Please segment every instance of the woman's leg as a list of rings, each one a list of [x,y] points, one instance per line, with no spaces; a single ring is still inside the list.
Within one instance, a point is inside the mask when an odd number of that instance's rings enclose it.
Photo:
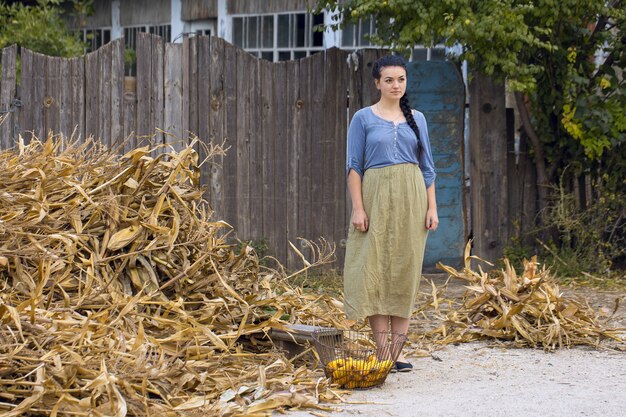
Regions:
[[[405,335],[407,334],[410,322],[410,319],[396,316],[391,316],[391,332],[395,335]],[[402,352],[400,352],[397,361],[402,362],[406,362],[406,358],[404,356]],[[394,336],[397,338],[392,342],[396,343],[398,336]]]
[[[378,353],[377,355],[381,361],[384,359],[382,353],[385,352],[385,347],[388,343],[386,337],[389,331],[389,322],[390,316],[386,315],[373,315],[368,317],[371,328],[374,334],[374,338],[376,343],[378,347]]]

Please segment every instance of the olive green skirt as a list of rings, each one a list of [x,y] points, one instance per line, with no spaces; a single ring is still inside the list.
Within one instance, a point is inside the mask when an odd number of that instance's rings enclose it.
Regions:
[[[362,182],[362,192],[364,207],[369,220],[368,232],[362,232],[355,229],[351,224],[349,228],[344,268],[344,302],[346,315],[350,319],[363,319],[372,315],[391,315],[407,318],[411,316],[421,277],[424,250],[428,232],[425,226],[427,207],[427,196],[423,176],[418,166],[413,164],[399,164],[386,167],[366,170]]]

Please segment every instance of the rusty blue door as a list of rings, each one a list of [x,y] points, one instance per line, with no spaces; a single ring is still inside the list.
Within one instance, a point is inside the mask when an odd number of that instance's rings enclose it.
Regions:
[[[407,93],[413,107],[423,113],[427,120],[433,156],[437,172],[436,187],[438,211],[440,223],[438,230],[430,233],[427,242],[424,265],[427,270],[440,261],[449,264],[458,264],[462,259],[467,233],[466,210],[464,210],[464,127],[465,87],[460,71],[454,63],[445,61],[418,61],[409,63],[407,67],[408,84]]]

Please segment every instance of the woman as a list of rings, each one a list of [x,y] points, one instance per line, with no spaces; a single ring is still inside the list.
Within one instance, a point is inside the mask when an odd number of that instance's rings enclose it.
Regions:
[[[347,180],[352,203],[351,225],[349,230],[344,269],[345,312],[350,319],[368,319],[373,332],[390,332],[402,335],[407,333],[421,274],[424,249],[428,232],[436,230],[438,223],[434,181],[435,173],[425,118],[422,113],[412,110],[406,95],[407,75],[405,62],[400,56],[384,56],[375,63],[372,71],[376,87],[380,92],[380,100],[375,104],[357,111],[351,121],[348,132],[347,167]],[[409,372],[412,367],[401,353],[396,363],[396,371]]]

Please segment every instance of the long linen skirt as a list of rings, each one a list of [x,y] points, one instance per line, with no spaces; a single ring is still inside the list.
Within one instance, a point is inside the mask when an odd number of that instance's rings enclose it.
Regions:
[[[421,275],[425,244],[428,232],[425,226],[427,207],[427,195],[424,181],[420,168],[413,164],[399,164],[380,168],[366,170],[362,180],[362,196],[365,210],[369,220],[368,232],[362,232],[355,229],[351,224],[349,228],[344,268],[344,304],[347,317],[356,320],[379,314],[409,318],[413,310]]]

